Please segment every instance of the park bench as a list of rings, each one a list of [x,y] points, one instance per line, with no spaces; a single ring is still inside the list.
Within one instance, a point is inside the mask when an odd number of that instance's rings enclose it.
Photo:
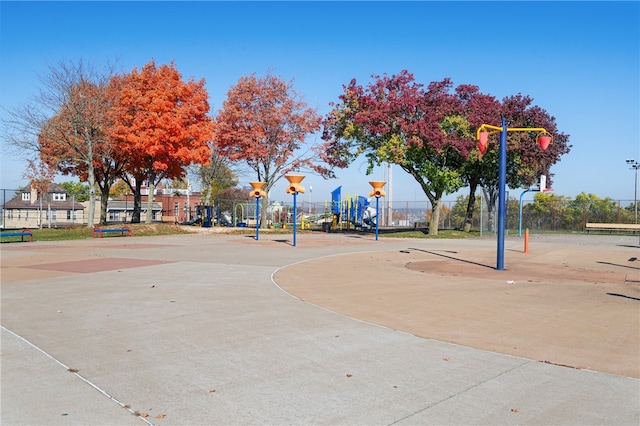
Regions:
[[[29,229],[24,229],[20,231],[16,230],[17,231],[10,231],[2,232],[0,233],[0,237],[4,238],[7,237],[15,237],[19,236],[21,237],[21,241],[24,241],[24,236],[29,236],[29,241],[32,242],[33,240],[33,234],[31,230]]]
[[[102,238],[104,233],[106,233],[121,234],[118,236],[125,236],[125,233],[127,236],[131,236],[131,229],[128,227],[112,228],[105,228],[95,227],[93,230],[93,237],[99,236],[99,238]]]
[[[611,234],[613,232],[633,232],[640,231],[640,224],[630,224],[608,223],[586,223],[585,228],[588,234],[591,230],[598,231],[607,231]]]

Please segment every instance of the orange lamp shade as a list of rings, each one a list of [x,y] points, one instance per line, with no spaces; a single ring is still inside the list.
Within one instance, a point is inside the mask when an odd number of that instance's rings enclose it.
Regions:
[[[552,136],[551,136],[547,134],[546,135],[542,135],[538,137],[538,143],[542,149],[542,150],[546,150],[551,142],[552,142]]]
[[[371,196],[380,197],[384,197],[386,194],[384,190],[382,189],[386,183],[386,181],[371,181],[368,183],[372,186],[373,190],[368,194]]]
[[[481,153],[483,154],[485,153],[487,149],[488,143],[489,132],[485,131],[483,131],[479,133],[478,147]]]
[[[285,178],[289,181],[289,185],[286,190],[286,192],[291,194],[296,193],[305,193],[305,188],[299,183],[307,176],[303,175],[285,175]]]
[[[266,197],[266,193],[263,189],[266,184],[266,182],[249,182],[253,189],[252,190],[249,194],[252,197],[258,198],[261,197]]]

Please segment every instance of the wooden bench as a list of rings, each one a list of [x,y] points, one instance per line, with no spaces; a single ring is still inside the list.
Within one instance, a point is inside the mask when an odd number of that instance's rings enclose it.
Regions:
[[[24,242],[24,238],[25,236],[29,236],[29,242],[33,242],[33,234],[31,230],[29,229],[24,229],[21,231],[13,231],[1,232],[0,235],[1,238],[19,236],[21,237],[21,241]]]
[[[640,224],[629,224],[607,223],[586,223],[585,228],[588,234],[591,230],[598,231],[609,231],[610,234],[615,231],[620,232],[633,232],[640,231]]]
[[[129,227],[113,228],[105,228],[95,227],[93,230],[93,238],[97,238],[95,237],[99,235],[99,238],[102,238],[104,233],[113,233],[115,234],[119,233],[121,237],[122,236],[126,236],[124,235],[131,236],[131,230]]]

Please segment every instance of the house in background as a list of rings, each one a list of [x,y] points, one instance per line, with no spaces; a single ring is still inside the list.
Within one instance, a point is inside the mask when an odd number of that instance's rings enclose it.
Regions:
[[[86,223],[85,214],[86,207],[81,203],[75,201],[73,197],[69,197],[64,188],[57,184],[51,183],[48,190],[42,197],[38,197],[38,193],[34,187],[23,189],[12,199],[5,203],[2,210],[3,220],[3,228],[10,229],[72,226],[76,224]]]
[[[107,207],[107,223],[130,223],[132,218],[134,207],[134,201],[132,196],[122,196],[122,198],[114,199],[109,199]],[[163,221],[164,217],[163,207],[161,203],[157,202],[153,202],[152,211],[152,221]],[[140,216],[142,221],[146,219],[147,203],[146,197],[143,198],[141,205],[141,212]],[[98,205],[95,224],[99,222],[99,198],[96,204]]]
[[[47,228],[64,227],[88,224],[89,201],[79,203],[67,194],[63,187],[57,184],[51,184],[46,194],[39,198],[37,191],[33,188],[27,188],[20,190],[16,196],[2,206],[2,219],[3,229],[40,228]],[[122,200],[109,200],[107,208],[107,223],[122,223],[131,221],[134,206],[133,197]],[[152,220],[161,222],[163,218],[163,206],[161,202],[154,202]],[[93,223],[98,224],[100,220],[100,197],[97,196]],[[144,220],[146,213],[146,197],[143,198],[141,216]]]

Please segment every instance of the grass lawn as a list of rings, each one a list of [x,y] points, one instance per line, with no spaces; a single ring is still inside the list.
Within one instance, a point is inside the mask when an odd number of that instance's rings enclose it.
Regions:
[[[31,229],[34,241],[49,241],[70,240],[87,239],[92,238],[92,229],[82,225],[82,227],[54,228]],[[114,225],[104,226],[105,229],[112,228],[119,228],[123,226],[127,226],[131,228],[132,232],[132,236],[150,236],[163,235],[186,234],[191,233],[183,227],[171,224],[126,224],[128,225]],[[20,237],[4,237],[0,239],[1,243],[20,241]]]
[[[425,231],[411,229],[406,231],[402,230],[389,232],[385,231],[379,231],[379,237],[406,238],[440,239],[451,239],[474,238],[480,237],[480,231],[475,231],[465,232],[457,230],[439,230],[437,236],[431,236]]]
[[[105,229],[126,226],[131,228],[133,237],[142,236],[154,236],[184,234],[190,234],[198,231],[198,227],[184,226],[164,223],[112,225],[104,226]],[[399,229],[383,229],[379,230],[379,238],[410,238],[433,239],[449,239],[476,238],[480,236],[478,231],[465,232],[454,230],[440,230],[437,236],[431,236],[420,230],[409,229],[405,230]],[[92,229],[82,226],[66,228],[52,228],[32,229],[34,241],[54,241],[88,239],[92,238]],[[246,234],[255,234],[255,228],[224,228],[223,233]],[[292,234],[292,228],[283,229],[279,228],[273,229],[262,228],[259,233],[278,234]],[[4,243],[15,242],[20,242],[20,237],[2,237],[0,242]],[[305,233],[319,232],[319,230],[311,230],[298,228],[296,232]],[[331,233],[352,233],[361,231],[342,231],[336,230]],[[366,233],[373,234],[374,230]]]

